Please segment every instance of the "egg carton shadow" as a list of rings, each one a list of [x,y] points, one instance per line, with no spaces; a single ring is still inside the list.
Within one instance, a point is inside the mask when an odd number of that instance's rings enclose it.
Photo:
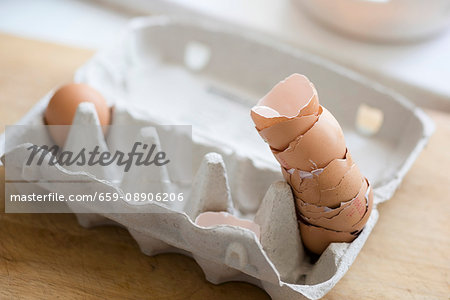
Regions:
[[[351,244],[341,243],[331,244],[316,262],[304,251],[299,234],[292,193],[286,182],[278,181],[271,184],[254,215],[254,222],[261,227],[261,236],[259,240],[252,231],[238,227],[223,225],[207,228],[199,227],[193,220],[203,211],[227,211],[239,216],[239,210],[235,207],[229,182],[234,173],[227,172],[222,154],[208,152],[203,158],[195,175],[190,196],[182,207],[172,207],[155,202],[139,206],[122,201],[110,203],[108,213],[102,212],[102,206],[82,206],[68,203],[81,225],[88,228],[103,225],[117,225],[127,229],[137,242],[142,252],[148,256],[163,253],[179,253],[192,257],[204,271],[207,280],[215,284],[230,281],[245,281],[263,288],[274,299],[317,299],[322,297],[339,281],[358,254],[378,218],[376,207],[361,235]],[[119,185],[112,184],[106,178],[119,171],[112,168],[94,168],[86,172],[84,168],[77,166],[65,167],[48,165],[49,154],[42,165],[24,163],[28,154],[27,132],[17,138],[18,145],[2,157],[3,163],[7,158],[10,176],[29,180],[33,178],[47,178],[49,182],[29,183],[38,190],[57,192],[63,194],[73,194],[80,190],[108,193],[119,193],[136,188],[135,178],[161,178],[157,186],[151,186],[147,192],[152,192],[151,188],[164,188],[164,180],[168,175],[168,169],[160,168],[152,173],[144,168],[136,168],[124,173]],[[104,140],[94,106],[83,102],[78,108],[73,125],[93,126],[99,130],[84,131],[70,130],[64,149],[76,150],[81,146],[98,145],[107,150],[114,131],[109,132],[107,141]],[[117,105],[114,110],[113,120],[119,122],[132,119],[137,123],[151,128],[151,123],[137,118],[124,107]],[[158,135],[152,130],[141,130],[137,139],[145,142],[158,143]],[[71,186],[54,184],[51,179],[72,181]],[[231,172],[241,172],[238,168]]]

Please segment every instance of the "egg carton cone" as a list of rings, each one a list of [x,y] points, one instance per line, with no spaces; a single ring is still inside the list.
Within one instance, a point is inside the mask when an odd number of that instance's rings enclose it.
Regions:
[[[75,151],[82,145],[98,145],[112,152],[129,149],[133,141],[164,145],[182,141],[192,146],[192,184],[172,183],[169,178],[185,176],[182,169],[170,164],[162,168],[145,169],[132,167],[127,173],[119,166],[77,168],[47,164],[52,156],[46,155],[42,164],[26,164],[30,142],[35,138],[29,126],[14,126],[10,128],[6,144],[0,144],[1,163],[5,163],[8,177],[28,184],[7,184],[7,189],[22,193],[44,194],[50,191],[66,195],[82,192],[105,193],[184,191],[188,197],[182,202],[133,204],[121,201],[100,205],[69,204],[67,209],[76,213],[79,223],[87,228],[111,223],[126,228],[137,241],[142,252],[148,255],[173,252],[189,255],[201,266],[208,281],[217,284],[228,281],[245,281],[261,287],[274,299],[319,299],[332,289],[349,268],[362,248],[378,219],[377,204],[389,199],[433,132],[433,124],[425,114],[401,96],[352,72],[310,54],[294,49],[255,33],[248,33],[198,21],[157,17],[135,19],[129,25],[116,45],[97,54],[76,73],[75,81],[87,83],[102,93],[112,108],[112,125],[106,136],[100,131],[70,131],[63,149]],[[304,249],[299,231],[291,188],[284,181],[277,162],[252,125],[249,109],[280,80],[295,72],[306,74],[321,92],[321,103],[331,111],[343,128],[347,144],[354,160],[373,186],[374,204],[372,213],[360,235],[351,243],[332,243],[318,258]],[[194,221],[204,212],[226,212],[235,217],[255,222],[260,228],[259,238],[253,230],[229,225],[201,227]],[[43,127],[43,112],[54,91],[50,91],[18,124]],[[94,107],[88,104],[80,104],[73,124],[77,126],[94,126],[99,124]],[[169,126],[163,135],[156,129],[159,125],[192,124],[192,136],[181,134]],[[124,135],[120,128],[129,124],[141,128],[134,136]],[[51,143],[51,138],[43,132],[40,141]],[[58,184],[53,181],[71,181],[69,185]],[[45,178],[47,181],[30,181],[34,178]],[[371,118],[376,121],[364,123]]]

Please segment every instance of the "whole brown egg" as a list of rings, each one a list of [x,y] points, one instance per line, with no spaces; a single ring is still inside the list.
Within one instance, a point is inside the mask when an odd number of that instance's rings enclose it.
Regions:
[[[79,83],[70,83],[58,89],[50,100],[44,114],[44,118],[47,125],[71,125],[75,116],[79,104],[83,102],[89,102],[94,104],[100,123],[103,127],[105,129],[110,122],[110,110],[104,97],[96,90],[88,85]],[[68,127],[49,126],[49,132],[55,143],[61,147],[64,145],[68,132]]]

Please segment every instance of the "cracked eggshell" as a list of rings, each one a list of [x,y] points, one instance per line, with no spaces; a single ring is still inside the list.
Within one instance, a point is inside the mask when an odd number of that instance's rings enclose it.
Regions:
[[[319,214],[327,213],[328,212],[338,210],[339,208],[334,209],[324,206],[319,206],[302,201],[299,197],[295,199],[297,209],[301,214],[309,217],[308,214],[314,214],[310,217],[316,216]]]
[[[309,115],[317,114],[319,109],[319,103],[316,89],[306,76],[298,74],[293,74],[273,87],[271,91],[263,97],[251,111],[251,116],[258,131],[262,130],[281,122],[287,121],[291,119]],[[286,126],[293,125],[288,123]]]
[[[348,203],[338,208],[332,209],[327,207],[317,206],[309,204],[306,205],[306,208],[300,204],[297,200],[296,202],[296,206],[299,212],[301,217],[302,217],[307,221],[310,219],[316,219],[322,217],[326,218],[330,218],[334,217],[340,213],[343,209],[349,205],[351,205]],[[308,223],[314,224],[314,222],[310,222]],[[313,206],[313,208],[311,207],[307,207],[309,206]]]
[[[364,201],[365,192],[368,188],[368,184],[364,181],[360,191],[356,197],[350,200],[345,202],[341,202],[337,208],[332,208],[325,206],[319,206],[305,202],[298,198],[295,199],[297,209],[302,215],[308,218],[314,218],[323,217],[330,218],[336,216],[341,211],[352,204],[356,199],[361,199],[358,201]]]
[[[361,220],[356,223],[352,228],[352,231],[359,231],[363,229],[369,218],[371,214],[373,206],[373,190],[369,183],[367,179],[366,180],[368,187],[366,194],[367,204],[365,213]]]
[[[299,176],[291,175],[290,179],[295,197],[306,203],[333,208],[337,208],[341,203],[349,201],[357,195],[361,188],[362,182],[362,176],[357,165],[353,164],[349,171],[341,178],[337,186],[333,188],[325,190],[320,190],[319,183],[317,177],[303,178],[299,186],[296,180]]]
[[[344,176],[350,169],[354,163],[349,151],[347,148],[346,153],[344,158],[339,158],[335,159],[329,163],[317,177],[319,188],[323,190],[329,189],[337,186]]]
[[[312,216],[312,214],[302,214],[302,216],[307,223],[320,227],[337,231],[345,231],[350,232],[354,231],[353,226],[359,222],[363,218],[366,213],[366,209],[368,206],[369,199],[366,198],[366,194],[368,187],[367,183],[364,179],[364,184],[361,185],[361,189],[356,197],[350,201],[348,205],[341,205],[340,207],[328,212]]]
[[[300,136],[289,144],[289,147],[283,151],[278,151],[272,150],[275,156],[282,166],[288,169],[294,168],[304,171],[311,171],[317,169],[326,167],[332,161],[337,158],[344,158],[346,153],[346,148],[344,136],[341,128],[338,122],[328,110],[322,107],[323,111],[318,120],[305,134]]]
[[[325,190],[320,190],[320,198],[319,205],[321,206],[336,207],[342,202],[348,201],[356,196],[360,190],[363,182],[362,179],[363,178],[357,165],[353,164],[349,171],[344,175],[338,185],[333,188]]]
[[[323,228],[307,224],[300,220],[299,225],[301,237],[304,246],[312,252],[319,255],[323,253],[330,243],[339,242],[343,242],[350,243],[357,237],[359,233],[354,233],[338,231],[330,230]]]
[[[321,190],[326,190],[330,188],[336,188],[342,181],[345,174],[350,170],[353,165],[353,161],[348,150],[347,150],[344,159],[335,159],[323,169],[318,169],[311,172],[307,172],[294,169],[286,170],[282,167],[283,174],[287,173],[290,178],[285,180],[291,185],[297,198],[304,202],[327,206],[320,203],[321,197]],[[344,187],[346,186],[352,191],[352,186],[345,182]],[[348,198],[343,200],[339,199],[342,202],[347,201],[353,197]],[[360,186],[358,186],[354,194],[355,195],[359,190]],[[327,196],[329,192],[328,191],[324,194]],[[353,181],[353,177],[349,179]]]
[[[258,131],[263,140],[268,143],[271,148],[276,150],[281,151],[287,148],[290,143],[300,135],[302,135],[311,128],[318,119],[318,114],[314,114],[312,115],[305,116],[298,118],[296,118],[281,122],[274,125],[266,128],[260,131]]]
[[[292,187],[291,180],[291,175],[293,174],[289,173],[291,172],[285,169],[285,168],[281,167],[281,169],[283,177],[288,184]]]
[[[240,219],[226,212],[214,212],[208,211],[210,212],[205,212],[198,215],[195,222],[198,226],[205,227],[214,227],[223,225],[227,225],[247,229],[255,233],[256,237],[260,240],[260,226],[252,221],[248,220]]]
[[[330,218],[337,215],[341,210],[348,206],[352,204],[352,203],[357,197],[362,198],[364,194],[360,192],[362,189],[367,190],[369,185],[367,181],[363,181],[363,184],[360,191],[356,197],[350,200],[345,202],[341,202],[337,208],[332,208],[325,206],[320,206],[302,201],[299,197],[295,199],[297,210],[303,215],[308,218],[312,218],[323,217]]]
[[[306,178],[302,179],[301,183],[296,182],[296,179],[301,177],[291,176],[291,181],[292,185],[291,186],[295,197],[305,202],[313,204],[319,205],[320,201],[320,192],[318,182],[313,178]],[[298,185],[298,189],[296,188]]]

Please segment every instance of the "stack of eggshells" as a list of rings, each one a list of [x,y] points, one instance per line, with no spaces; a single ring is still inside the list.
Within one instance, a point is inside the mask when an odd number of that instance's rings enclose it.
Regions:
[[[328,110],[319,104],[317,92],[312,83],[304,75],[294,74],[278,84],[251,109],[251,116],[260,135],[269,145],[273,154],[280,164],[285,179],[291,186],[295,199],[300,231],[303,243],[311,252],[320,254],[333,242],[351,242],[356,238],[365,225],[371,213],[373,198],[372,190],[368,181],[360,172],[359,168],[354,162],[346,146],[342,130],[338,122]]]

